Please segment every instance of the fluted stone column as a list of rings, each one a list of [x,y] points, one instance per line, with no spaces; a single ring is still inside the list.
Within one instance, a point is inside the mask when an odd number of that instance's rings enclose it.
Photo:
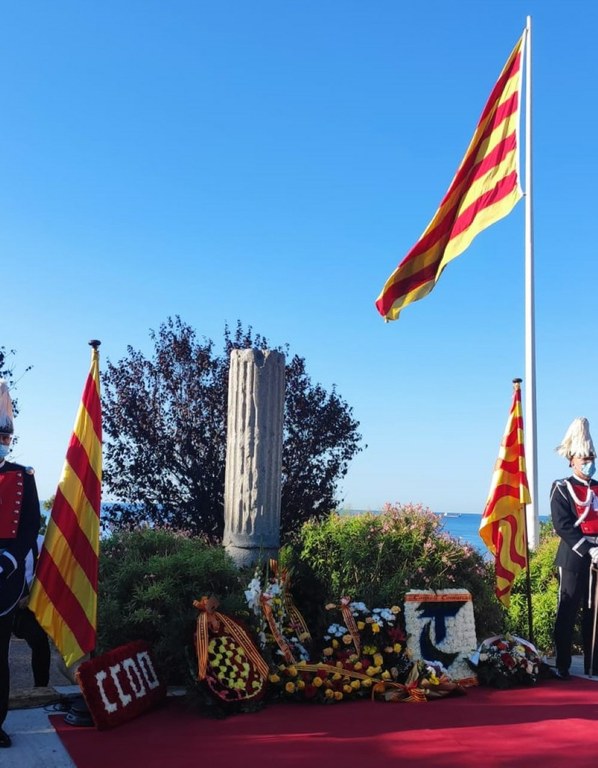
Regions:
[[[228,398],[227,441],[225,480],[223,545],[239,566],[250,566],[261,560],[277,556],[280,540],[280,520],[285,358],[281,352],[245,349],[231,351]]]

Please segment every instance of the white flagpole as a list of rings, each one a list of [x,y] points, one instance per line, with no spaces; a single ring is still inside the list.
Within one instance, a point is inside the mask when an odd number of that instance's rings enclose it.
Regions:
[[[529,545],[532,550],[539,545],[539,511],[537,478],[536,423],[535,358],[534,282],[533,257],[533,217],[532,194],[532,145],[531,141],[532,129],[531,64],[531,16],[526,19],[526,99],[525,122],[525,263],[525,418],[526,467],[531,500],[526,510]]]

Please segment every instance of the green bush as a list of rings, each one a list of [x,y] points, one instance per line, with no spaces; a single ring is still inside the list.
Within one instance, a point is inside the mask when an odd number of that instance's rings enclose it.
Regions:
[[[558,600],[558,583],[556,567],[553,563],[560,538],[554,533],[553,525],[549,522],[542,524],[540,532],[540,543],[537,549],[530,553],[530,577],[532,612],[533,641],[540,652],[549,656],[554,656],[553,630]],[[515,580],[511,594],[511,602],[506,621],[508,631],[530,639],[528,615],[527,584],[526,572],[522,571]],[[581,647],[579,628],[574,643],[577,650]]]
[[[192,643],[197,612],[192,601],[208,594],[214,594],[221,598],[221,610],[226,613],[238,613],[245,609],[239,572],[222,547],[210,545],[199,539],[192,539],[183,534],[165,530],[146,529],[118,533],[101,542],[100,553],[98,607],[98,651],[102,652],[141,638],[150,644],[160,676],[169,685],[180,685],[187,682],[189,674],[186,651]]]
[[[293,572],[293,592],[310,625],[322,625],[322,614],[314,615],[314,595],[318,595],[318,607],[347,595],[373,608],[402,603],[406,592],[411,589],[438,589],[465,588],[472,593],[478,638],[502,631],[504,617],[502,608],[494,595],[494,569],[473,547],[454,538],[443,531],[441,518],[419,505],[387,506],[383,513],[354,516],[330,515],[326,520],[306,523],[294,542],[284,550],[284,560]]]

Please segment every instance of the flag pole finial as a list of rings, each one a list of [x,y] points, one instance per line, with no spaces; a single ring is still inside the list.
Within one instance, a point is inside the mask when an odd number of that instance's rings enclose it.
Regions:
[[[515,386],[515,388],[518,388],[522,381],[522,379],[520,378],[514,378],[512,381]]]
[[[87,343],[96,351],[101,344],[101,341],[96,339],[92,339]]]

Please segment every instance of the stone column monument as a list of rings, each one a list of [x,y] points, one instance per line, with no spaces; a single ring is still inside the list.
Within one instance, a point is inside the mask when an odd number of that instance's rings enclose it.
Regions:
[[[255,349],[232,350],[230,364],[228,398],[227,443],[225,479],[223,544],[238,566],[250,566],[261,560],[277,557],[280,540],[280,520],[285,358],[282,353],[275,351],[262,351]]]

